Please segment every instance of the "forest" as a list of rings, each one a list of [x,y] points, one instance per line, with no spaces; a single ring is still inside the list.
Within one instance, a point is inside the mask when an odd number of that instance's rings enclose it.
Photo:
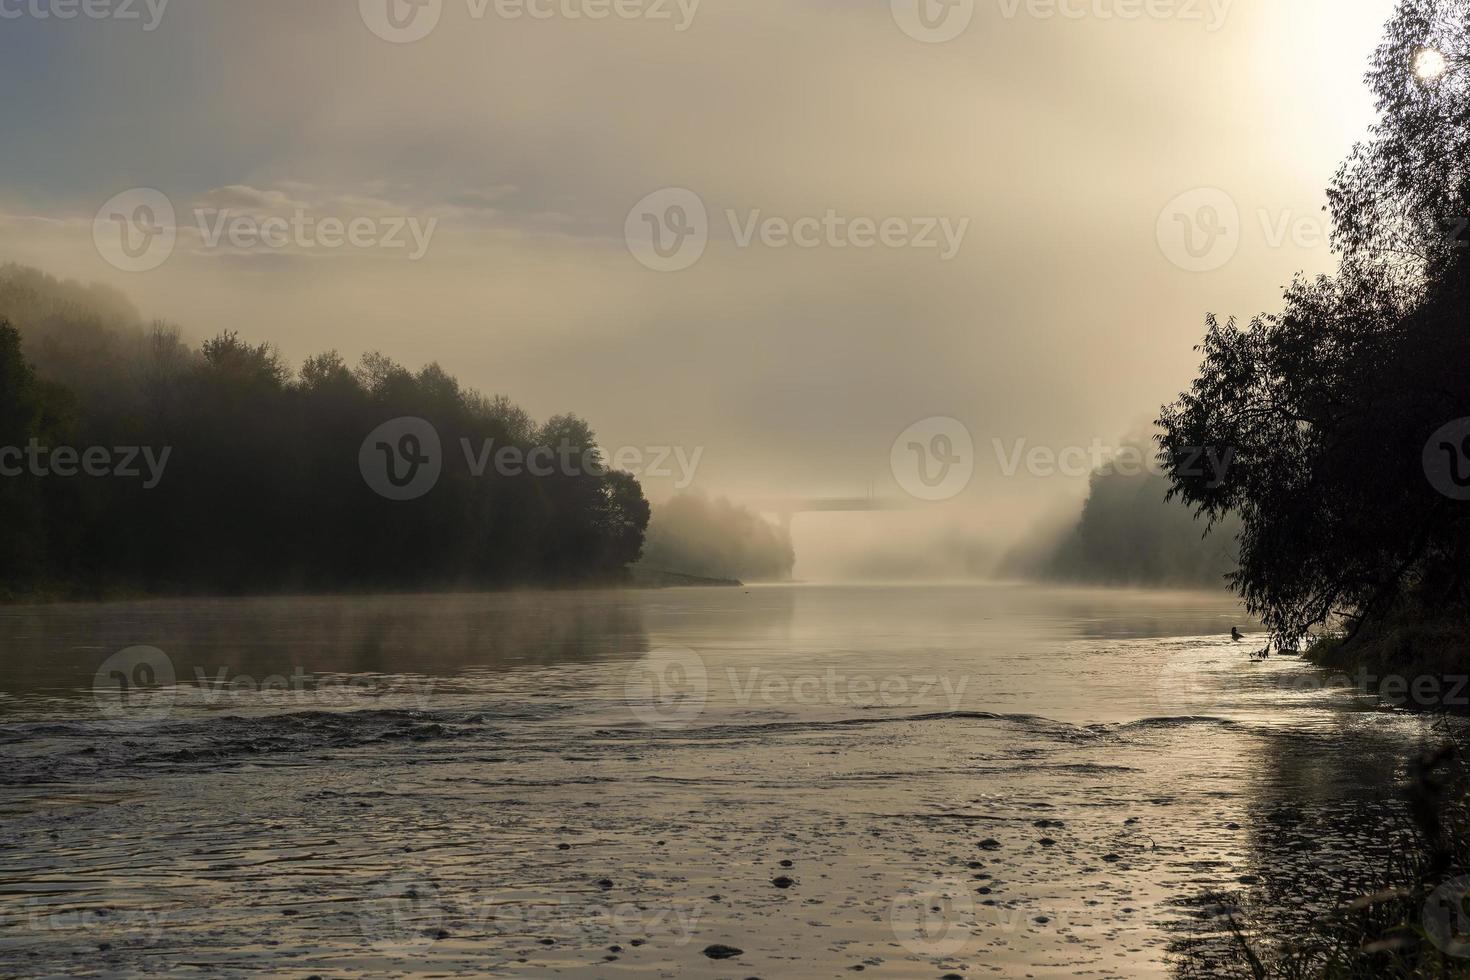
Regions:
[[[468,390],[436,363],[414,371],[371,351],[354,364],[329,350],[292,369],[274,347],[225,332],[194,347],[172,325],[145,324],[122,295],[13,265],[0,268],[0,447],[30,451],[1,457],[0,508],[7,529],[0,541],[0,596],[83,597],[473,588],[622,582],[640,554],[651,510],[635,477],[605,468],[593,429],[576,416],[560,415],[538,424],[509,400]],[[433,490],[415,499],[391,499],[373,490],[359,463],[365,440],[383,425],[402,418],[422,419],[436,430],[447,458]],[[510,472],[453,465],[460,444],[488,444],[524,454],[545,448],[581,464]]]

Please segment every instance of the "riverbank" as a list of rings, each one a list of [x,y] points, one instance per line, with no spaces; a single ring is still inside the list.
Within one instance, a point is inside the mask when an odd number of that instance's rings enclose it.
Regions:
[[[1304,652],[1304,658],[1319,667],[1353,673],[1365,679],[1368,689],[1396,707],[1470,713],[1470,617],[1462,610],[1441,605],[1431,607],[1417,601],[1408,603],[1386,616],[1365,621],[1358,629],[1320,638]]]

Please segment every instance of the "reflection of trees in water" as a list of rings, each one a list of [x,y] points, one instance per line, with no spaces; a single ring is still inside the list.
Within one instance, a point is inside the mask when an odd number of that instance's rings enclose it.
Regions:
[[[289,676],[299,668],[305,674],[401,673],[440,676],[541,665],[629,661],[657,646],[698,646],[705,636],[726,643],[786,644],[790,633],[794,599],[787,591],[728,589],[658,591],[607,590],[403,596],[204,600],[33,607],[0,612],[0,689],[14,694],[90,690],[95,669],[111,654],[138,643],[159,648],[172,659],[180,683],[196,683],[196,668],[210,678]]]
[[[1100,590],[1084,590],[1054,594],[1049,600],[1054,611],[1083,639],[1123,639],[1157,637],[1205,636],[1227,637],[1232,624],[1249,628],[1250,619],[1243,611],[1235,621],[1221,618],[1226,604],[1232,599],[1223,588],[1216,592],[1178,593],[1140,591],[1126,593],[1128,616],[1120,615],[1119,593]]]
[[[1345,711],[1331,728],[1309,733],[1283,732],[1261,734],[1255,741],[1259,763],[1248,786],[1250,801],[1241,831],[1247,838],[1247,856],[1235,881],[1221,889],[1202,888],[1177,900],[1192,917],[1178,927],[1183,934],[1171,946],[1180,957],[1179,974],[1184,977],[1251,975],[1250,967],[1229,926],[1232,912],[1258,951],[1280,944],[1300,944],[1310,935],[1313,919],[1341,909],[1356,898],[1386,888],[1403,855],[1418,846],[1410,811],[1400,788],[1408,761],[1435,744],[1427,721]]]
[[[414,673],[445,676],[471,669],[497,669],[534,664],[629,659],[648,649],[643,609],[636,592],[590,592],[217,600],[56,607],[0,618],[0,646],[6,650],[3,688],[14,691],[69,690],[89,687],[96,666],[119,649],[141,643],[160,648],[174,661],[180,682],[193,683],[196,667],[213,679],[224,668],[227,677],[326,673]]]

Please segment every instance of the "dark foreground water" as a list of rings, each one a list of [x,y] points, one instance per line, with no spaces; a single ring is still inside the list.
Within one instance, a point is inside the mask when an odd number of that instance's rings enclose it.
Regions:
[[[1279,927],[1331,908],[1402,848],[1403,813],[1391,790],[1409,754],[1434,740],[1428,719],[1393,711],[1288,657],[1253,666],[1228,630],[1249,625],[1228,598],[968,585],[172,602],[0,609],[0,975],[489,975],[767,977],[1132,977],[1209,971],[1226,930],[1214,913],[1222,896],[1260,908]],[[705,955],[715,943],[743,951],[725,960]]]

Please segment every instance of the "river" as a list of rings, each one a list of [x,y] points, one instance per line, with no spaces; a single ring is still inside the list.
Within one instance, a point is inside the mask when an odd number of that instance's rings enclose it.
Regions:
[[[0,607],[0,973],[26,975],[238,974],[799,977],[1127,977],[1205,974],[1230,938],[1217,906],[1236,901],[1284,925],[1333,907],[1402,847],[1403,811],[1392,790],[1409,755],[1435,740],[1428,718],[1387,708],[1361,690],[1285,656],[1250,663],[1262,636],[1227,595],[1058,589],[1008,584],[939,584],[177,601]],[[1255,642],[1232,643],[1235,624]]]

